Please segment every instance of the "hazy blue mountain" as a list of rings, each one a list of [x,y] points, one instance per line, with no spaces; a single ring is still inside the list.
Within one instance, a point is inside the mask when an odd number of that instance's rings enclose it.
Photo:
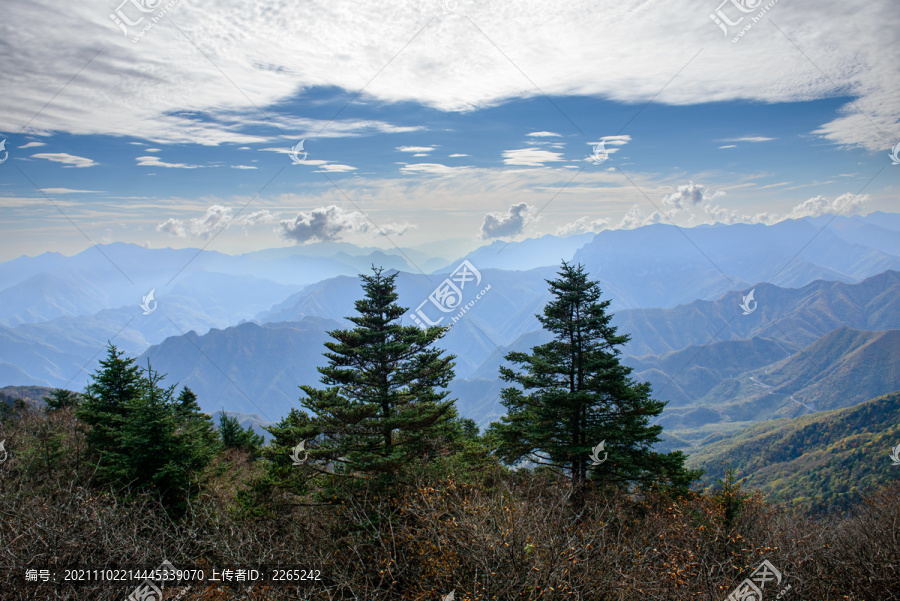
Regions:
[[[796,289],[779,287],[769,284],[758,284],[754,289],[755,310],[744,316],[741,306],[742,299],[750,291],[729,292],[716,301],[701,300],[669,309],[635,309],[615,313],[614,324],[632,336],[632,341],[625,346],[625,352],[632,355],[657,354],[718,341],[760,337],[787,341],[799,350],[830,331],[845,325],[858,329],[881,330],[900,328],[900,272],[888,271],[855,284],[830,281],[817,281]]]
[[[574,260],[583,263],[612,300],[614,309],[637,307],[671,307],[698,299],[716,299],[729,290],[750,288],[761,281],[787,287],[799,287],[818,279],[854,282],[889,269],[900,270],[900,256],[891,255],[881,250],[842,239],[828,228],[823,230],[807,220],[789,221],[770,226],[755,224],[718,225],[684,229],[662,223],[631,230],[605,230],[576,252]]]
[[[297,322],[259,324],[247,323],[221,330],[213,329],[202,337],[191,331],[182,336],[173,336],[147,350],[139,359],[140,365],[146,365],[148,359],[154,369],[167,374],[166,383],[190,387],[198,396],[198,402],[204,411],[211,413],[221,409],[259,415],[267,421],[276,421],[298,403],[301,392],[297,387],[301,384],[319,385],[317,366],[327,364],[322,354],[328,331],[340,327],[335,321],[310,317]]]
[[[508,242],[498,240],[477,249],[464,257],[480,269],[492,268],[516,271],[525,271],[540,267],[557,266],[564,260],[570,261],[577,250],[594,238],[594,233],[584,233],[568,237],[560,237],[551,235]],[[451,265],[441,271],[452,269]]]
[[[473,301],[478,292],[491,286],[444,337],[441,344],[458,357],[457,376],[464,377],[484,361],[497,347],[510,343],[523,334],[541,327],[534,317],[549,297],[544,279],[554,276],[555,268],[548,267],[522,272],[513,272],[489,269],[480,270],[481,283],[470,282],[463,292],[461,307]],[[359,278],[339,277],[311,285],[256,317],[259,322],[295,321],[313,315],[336,320],[350,326],[345,318],[355,314],[355,302],[362,294]],[[430,319],[447,326],[461,309],[445,313],[435,309],[428,300],[429,296],[444,280],[447,274],[433,274],[429,276],[400,272],[397,278],[398,303],[414,312],[423,303]],[[408,325],[415,325],[408,314],[403,321]]]

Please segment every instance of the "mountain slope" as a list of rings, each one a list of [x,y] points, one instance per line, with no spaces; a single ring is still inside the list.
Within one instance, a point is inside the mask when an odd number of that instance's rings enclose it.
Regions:
[[[267,421],[276,421],[297,405],[301,393],[297,387],[301,384],[319,385],[317,366],[327,363],[322,354],[328,330],[340,327],[335,321],[319,318],[306,318],[298,322],[263,324],[247,323],[222,330],[214,329],[201,337],[192,331],[185,335],[171,337],[147,350],[138,360],[139,365],[146,366],[148,360],[154,369],[167,375],[166,384],[188,385],[198,396],[198,402],[205,412],[214,413],[223,408],[230,411],[259,415]]]
[[[801,351],[771,365],[745,373],[737,378],[724,381],[699,400],[698,404],[714,408],[731,421],[759,420],[785,416],[794,416],[809,412],[849,407],[876,396],[900,389],[900,330],[874,332],[842,327],[833,331]]]
[[[769,284],[757,284],[754,289],[756,309],[748,315],[743,315],[740,305],[748,290],[730,292],[715,301],[696,301],[670,309],[633,309],[616,312],[613,323],[633,338],[623,351],[632,355],[658,354],[716,341],[759,337],[786,341],[799,350],[830,331],[845,325],[862,330],[900,329],[900,271],[887,271],[856,284],[819,280],[797,289],[780,287]]]
[[[723,462],[735,470],[738,478],[747,477],[746,486],[759,489],[773,500],[790,503],[808,509],[823,511],[850,507],[866,494],[893,482],[900,482],[900,466],[893,465],[889,455],[893,447],[900,444],[900,392],[894,392],[845,409],[834,410],[795,418],[785,418],[761,423],[691,452],[687,464],[692,468],[705,469],[708,480],[724,476]]]

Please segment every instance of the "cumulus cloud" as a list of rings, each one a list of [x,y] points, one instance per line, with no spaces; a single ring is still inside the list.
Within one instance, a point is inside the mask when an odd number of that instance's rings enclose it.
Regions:
[[[510,206],[508,213],[504,215],[498,212],[486,214],[481,229],[481,238],[486,239],[513,236],[521,232],[523,228],[531,219],[536,212],[535,208],[523,202]]]
[[[170,218],[156,226],[157,231],[169,234],[170,236],[183,238],[190,237],[196,237],[207,239],[216,232],[232,225],[254,225],[260,223],[273,223],[278,219],[267,210],[261,210],[235,218],[231,217],[234,209],[216,204],[208,208],[203,216],[186,220]]]
[[[694,184],[691,180],[690,184],[678,186],[676,192],[664,197],[663,202],[668,205],[677,209],[689,209],[710,201],[720,196],[724,196],[724,192],[718,191],[709,191],[707,187],[701,184]]]
[[[803,201],[786,213],[765,212],[749,215],[705,201],[718,195],[714,192],[704,197],[705,187],[691,184],[687,186],[679,186],[679,192],[665,196],[664,202],[669,208],[664,214],[657,210],[645,216],[638,205],[633,205],[617,225],[615,229],[631,229],[656,223],[674,223],[680,226],[689,227],[704,224],[722,223],[726,224],[745,223],[761,223],[769,225],[789,219],[799,219],[807,217],[819,217],[826,214],[845,215],[859,214],[869,200],[869,196],[846,193],[831,199],[820,195]]]
[[[847,193],[837,197],[830,201],[825,197],[820,195],[809,199],[797,205],[786,218],[797,219],[805,217],[819,217],[826,214],[836,214],[850,215],[859,213],[869,199],[869,195],[859,195]]]
[[[54,162],[63,163],[65,167],[71,167],[82,168],[95,166],[99,164],[88,158],[73,155],[66,153],[39,153],[31,155],[32,158],[45,159]]]
[[[354,233],[364,233],[386,235],[402,235],[412,226],[407,223],[394,223],[382,224],[377,227],[364,215],[359,212],[348,212],[334,205],[315,209],[309,213],[299,212],[295,218],[280,221],[277,230],[283,238],[298,243],[335,241],[347,234]]]
[[[606,219],[596,219],[592,220],[586,216],[580,218],[573,222],[564,225],[557,230],[557,235],[564,237],[589,232],[599,232],[609,227],[609,221]]]

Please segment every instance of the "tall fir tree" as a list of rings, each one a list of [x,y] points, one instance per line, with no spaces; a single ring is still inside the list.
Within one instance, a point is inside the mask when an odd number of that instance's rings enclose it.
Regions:
[[[142,375],[133,358],[126,357],[124,352],[117,349],[115,345],[109,343],[107,349],[107,358],[101,361],[98,370],[92,375],[90,383],[86,386],[82,403],[76,408],[76,417],[82,422],[90,426],[86,434],[87,445],[99,455],[101,469],[105,467],[109,455],[118,445],[118,438],[129,403],[140,393]]]
[[[609,300],[601,301],[601,290],[596,282],[589,280],[583,266],[563,262],[556,280],[547,280],[553,298],[537,318],[554,339],[549,343],[533,347],[531,353],[513,352],[506,356],[507,361],[520,365],[522,370],[500,367],[501,379],[519,386],[503,388],[501,397],[508,414],[491,426],[500,458],[511,464],[526,459],[561,469],[571,477],[574,489],[581,493],[588,478],[618,485],[632,483],[661,484],[681,490],[685,490],[698,475],[684,468],[684,455],[680,452],[661,454],[650,449],[658,441],[662,426],[649,426],[649,420],[661,413],[666,403],[652,399],[650,385],[630,379],[631,369],[619,363],[620,347],[630,339],[627,335],[618,335],[616,327],[610,325]]]
[[[308,397],[300,401],[311,413],[309,421],[293,414],[269,430],[274,436],[272,453],[288,462],[290,449],[303,440],[308,441],[309,459],[330,461],[336,473],[347,475],[364,475],[384,486],[395,484],[404,468],[417,458],[430,456],[452,428],[457,415],[453,400],[447,400],[448,391],[444,390],[453,376],[453,357],[432,346],[446,329],[435,326],[426,330],[399,323],[406,310],[397,304],[396,274],[385,275],[382,268],[373,268],[373,275],[362,274],[364,298],[355,302],[358,315],[347,318],[357,327],[328,332],[334,341],[326,341],[328,366],[319,368],[323,390],[305,384],[300,387]]]

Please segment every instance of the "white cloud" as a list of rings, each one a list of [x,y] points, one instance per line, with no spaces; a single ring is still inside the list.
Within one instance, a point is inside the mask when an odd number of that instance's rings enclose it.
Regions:
[[[468,154],[456,153],[449,155],[449,158],[465,157],[469,156]]]
[[[46,144],[42,142],[32,141],[30,141],[24,145],[17,148],[22,149],[24,149],[36,147],[45,146]]]
[[[407,223],[389,223],[376,226],[363,214],[359,212],[347,212],[334,205],[315,209],[309,213],[300,212],[294,219],[281,220],[277,229],[282,237],[298,244],[316,241],[335,241],[350,233],[366,233],[386,235],[403,235],[411,226]]]
[[[209,144],[272,142],[247,126],[266,122],[251,102],[265,109],[296,97],[298,90],[332,87],[355,91],[365,86],[365,99],[383,102],[415,102],[443,110],[465,110],[493,106],[514,98],[574,94],[627,103],[657,102],[678,105],[731,101],[782,102],[833,98],[838,89],[854,97],[841,115],[815,130],[837,144],[861,144],[875,151],[884,147],[884,139],[900,138],[900,67],[884,50],[897,47],[900,17],[892,0],[822,0],[813,4],[780,2],[768,13],[785,35],[772,28],[756,28],[735,45],[708,19],[709,10],[689,0],[677,0],[653,6],[652,14],[625,3],[599,11],[587,0],[559,4],[533,1],[519,7],[501,3],[477,3],[466,7],[468,19],[442,19],[426,29],[398,56],[397,52],[433,14],[431,3],[381,0],[337,6],[324,0],[301,2],[269,0],[262,5],[234,0],[198,0],[171,10],[178,29],[164,19],[135,45],[106,18],[111,6],[104,0],[10,2],[5,11],[3,99],[0,130],[14,131],[86,63],[94,48],[107,47],[54,101],[51,109],[38,114],[29,126],[32,131],[132,135],[147,140]],[[301,129],[297,120],[266,110],[282,130],[314,135],[328,122],[307,120]],[[361,135],[379,130],[368,121],[329,124],[320,135]],[[182,31],[187,31],[198,48],[210,49],[209,60],[183,60]],[[48,13],[54,15],[54,27],[44,27]],[[604,58],[604,69],[596,68],[598,55]],[[846,35],[857,27],[866,35]],[[688,68],[684,65],[702,48]],[[540,82],[540,93],[530,81]]]
[[[142,157],[136,157],[137,164],[138,166],[161,167],[170,168],[193,169],[203,167],[200,165],[190,165],[182,163],[169,163],[162,161],[159,157],[153,156],[144,156]]]
[[[827,214],[840,215],[848,215],[857,214],[869,200],[869,196],[846,193],[830,201],[825,197],[820,195],[807,200],[793,208],[787,218],[798,219],[804,217],[818,217]]]
[[[162,150],[159,148],[147,148],[146,147],[145,152],[159,152]]]
[[[61,194],[84,193],[99,193],[99,191],[93,190],[84,190],[64,188],[41,188],[41,192],[48,194]]]
[[[320,171],[331,172],[346,172],[356,170],[356,167],[340,164],[326,163],[319,167]]]
[[[94,160],[65,153],[38,153],[30,156],[33,158],[45,159],[54,162],[62,163],[67,167],[74,167],[79,168],[90,167],[98,165]]]
[[[508,150],[503,151],[504,163],[508,165],[541,166],[548,162],[556,162],[564,160],[561,153],[544,150],[534,147]]]
[[[595,219],[591,220],[590,217],[585,216],[578,219],[559,228],[556,232],[558,236],[569,236],[589,232],[598,232],[609,228],[609,221],[606,219]]]
[[[420,163],[416,164],[407,164],[400,168],[400,171],[404,173],[419,173],[443,175],[451,173],[460,169],[460,167],[453,167],[435,163]]]
[[[677,209],[689,209],[708,202],[717,197],[724,195],[724,192],[719,191],[707,192],[708,188],[701,184],[694,184],[691,180],[690,184],[678,186],[676,192],[664,197],[663,202],[668,205]]]
[[[423,153],[428,153],[433,151],[436,147],[416,146],[400,146],[395,149],[402,152]]]
[[[535,208],[523,202],[510,206],[507,214],[497,213],[489,213],[485,215],[483,223],[481,227],[481,238],[486,239],[513,236],[521,232],[524,226],[531,221],[536,212]]]
[[[177,237],[196,237],[207,239],[216,232],[231,225],[254,225],[258,223],[274,223],[278,219],[267,210],[261,210],[235,218],[231,215],[234,209],[216,204],[207,208],[205,214],[201,217],[184,220],[175,218],[170,218],[156,226],[156,230]]]
[[[734,145],[725,145],[717,147],[720,149],[732,148],[736,148],[738,146]]]
[[[525,135],[535,137],[561,137],[561,134],[556,133],[547,131],[536,131],[538,132],[532,132]]]
[[[745,137],[729,138],[722,140],[729,142],[754,142],[754,143],[770,141],[775,140],[776,138],[757,136],[747,136]]]
[[[255,166],[243,165],[232,165],[231,168],[244,170],[259,169]]]

